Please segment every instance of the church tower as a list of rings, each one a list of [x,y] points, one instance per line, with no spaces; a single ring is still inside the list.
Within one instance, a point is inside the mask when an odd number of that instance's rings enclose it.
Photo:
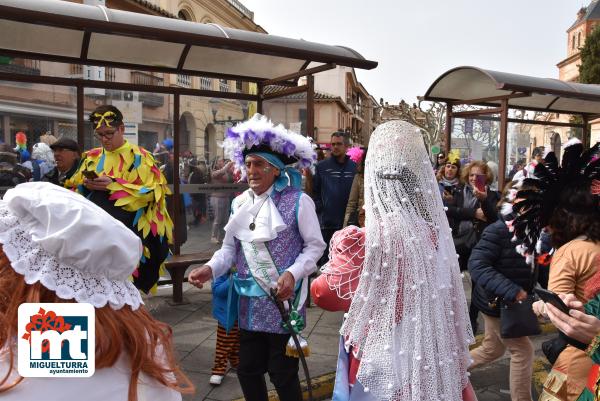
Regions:
[[[592,31],[600,22],[600,0],[593,0],[588,6],[580,9],[577,14],[575,22],[567,29],[567,57],[557,64],[559,71],[559,79],[565,81],[574,82],[578,81],[579,75],[579,71],[578,67],[581,63],[580,49],[584,46],[585,41]]]

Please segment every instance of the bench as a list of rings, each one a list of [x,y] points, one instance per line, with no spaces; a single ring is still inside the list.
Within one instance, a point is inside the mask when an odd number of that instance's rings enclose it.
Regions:
[[[187,281],[185,274],[189,266],[197,264],[205,264],[212,256],[214,252],[210,251],[211,252],[203,252],[180,255],[174,255],[165,262],[165,267],[170,274],[171,280],[160,280],[157,285],[169,284],[173,284],[173,293],[172,298],[174,304],[183,304],[183,282]]]

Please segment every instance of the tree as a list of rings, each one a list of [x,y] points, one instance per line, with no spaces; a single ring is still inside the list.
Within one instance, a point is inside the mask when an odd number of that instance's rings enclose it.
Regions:
[[[600,26],[597,26],[586,39],[583,47],[580,52],[581,56],[581,64],[579,67],[579,82],[589,84],[600,84]]]
[[[382,120],[399,119],[410,123],[420,128],[426,148],[429,151],[433,145],[441,144],[444,137],[446,110],[445,104],[436,102],[429,102],[421,100],[417,103],[410,105],[403,100],[396,106],[394,105],[390,106],[381,99],[381,103],[383,107],[381,115]]]

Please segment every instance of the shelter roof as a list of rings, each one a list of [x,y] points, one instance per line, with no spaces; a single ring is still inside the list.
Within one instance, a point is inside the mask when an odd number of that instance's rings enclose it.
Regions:
[[[106,65],[126,68],[194,75],[200,75],[257,81],[275,78],[303,70],[310,62],[329,63],[367,69],[375,68],[377,63],[366,59],[357,52],[347,47],[327,45],[272,35],[162,17],[56,0],[2,0],[0,7],[0,54],[88,65]]]
[[[514,108],[573,114],[600,114],[600,85],[573,83],[550,78],[542,78],[488,70],[470,66],[462,66],[447,71],[434,81],[424,96],[425,100],[461,103],[471,103],[486,106],[500,106],[502,97],[508,97],[508,104],[510,108]]]

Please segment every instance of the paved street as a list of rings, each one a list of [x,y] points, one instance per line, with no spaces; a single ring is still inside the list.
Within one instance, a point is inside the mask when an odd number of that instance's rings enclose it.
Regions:
[[[243,397],[234,372],[229,372],[220,386],[214,387],[208,383],[213,360],[216,338],[216,321],[212,318],[210,290],[206,288],[201,290],[196,289],[184,283],[184,297],[187,304],[176,306],[169,305],[171,291],[170,287],[159,288],[158,294],[146,299],[147,305],[155,317],[170,324],[173,328],[175,345],[183,367],[197,387],[196,395],[184,397],[187,400],[235,400]],[[342,313],[327,313],[316,306],[308,309],[307,326],[304,333],[309,341],[311,352],[307,362],[314,382],[314,398],[320,400],[328,399],[331,394],[336,363],[338,332],[342,319]],[[471,378],[480,401],[511,401],[508,388],[509,360],[506,354],[503,358],[488,366],[473,371]],[[203,250],[201,244],[208,250],[209,244],[207,230],[194,229],[188,233],[188,242],[185,246],[186,252]],[[540,350],[541,342],[551,337],[553,333],[546,333],[534,339],[536,354],[535,370],[538,387],[544,375],[544,359]],[[467,296],[470,292],[468,276],[464,278]],[[538,396],[534,390],[534,399]],[[483,320],[479,324],[483,328]]]

